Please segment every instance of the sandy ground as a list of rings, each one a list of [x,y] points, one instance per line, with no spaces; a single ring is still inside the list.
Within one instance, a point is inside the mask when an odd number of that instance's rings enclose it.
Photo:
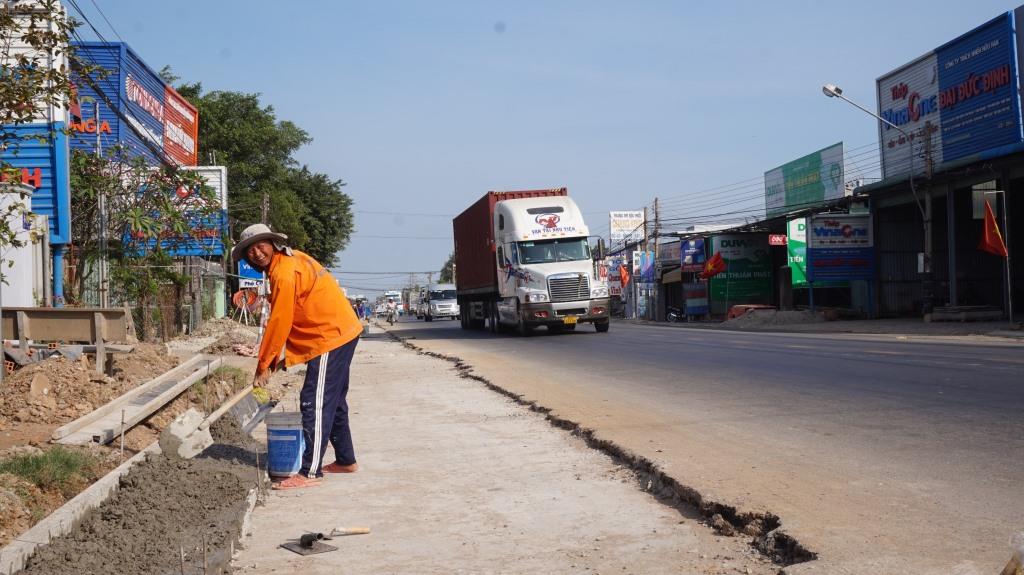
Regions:
[[[642,490],[635,475],[566,432],[552,427],[542,417],[471,380],[459,378],[449,363],[418,354],[388,340],[373,335],[360,342],[354,364],[350,400],[356,449],[362,469],[357,474],[328,476],[322,487],[292,492],[271,492],[266,505],[254,510],[250,532],[233,564],[242,573],[700,573],[777,573],[779,568],[750,547],[748,536],[722,537],[690,513],[661,504]],[[307,532],[327,532],[338,526],[369,526],[372,534],[334,539],[338,552],[302,557],[278,546]],[[281,404],[293,405],[300,373],[293,371],[276,378],[292,379]],[[262,426],[254,435],[265,438]]]

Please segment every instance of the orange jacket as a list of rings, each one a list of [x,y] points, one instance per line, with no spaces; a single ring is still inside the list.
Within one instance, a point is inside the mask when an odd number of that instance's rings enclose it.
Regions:
[[[285,365],[289,366],[306,362],[353,340],[361,333],[362,327],[351,306],[334,277],[309,255],[293,249],[291,257],[277,250],[271,260],[268,273],[271,288],[270,301],[271,310],[259,352],[258,371],[264,370],[275,364],[280,354],[281,347],[285,347]]]

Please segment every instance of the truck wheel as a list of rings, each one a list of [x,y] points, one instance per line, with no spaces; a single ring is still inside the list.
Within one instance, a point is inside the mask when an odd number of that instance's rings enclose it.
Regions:
[[[610,325],[610,321],[606,321],[602,322],[595,322],[595,328],[597,333],[605,333],[609,331]]]
[[[489,331],[494,334],[498,333],[499,328],[498,323],[498,315],[497,306],[496,302],[491,302],[489,306],[489,315],[488,319],[489,325]]]
[[[467,315],[465,311],[460,310],[459,317],[460,325],[461,329],[465,330],[469,330]]]

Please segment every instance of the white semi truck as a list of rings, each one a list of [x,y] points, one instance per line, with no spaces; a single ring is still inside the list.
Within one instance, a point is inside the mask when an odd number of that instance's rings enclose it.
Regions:
[[[454,219],[456,289],[462,327],[466,329],[487,327],[494,333],[502,326],[513,327],[522,335],[529,335],[536,326],[543,326],[553,332],[572,330],[580,323],[593,323],[597,332],[607,332],[610,326],[608,287],[599,277],[590,252],[587,227],[579,209],[563,187],[559,189],[506,192],[490,192]]]

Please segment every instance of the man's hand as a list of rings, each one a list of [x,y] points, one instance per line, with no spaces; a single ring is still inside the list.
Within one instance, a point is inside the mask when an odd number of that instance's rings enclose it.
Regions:
[[[257,371],[252,384],[254,388],[260,388],[265,387],[269,380],[272,373],[270,369],[266,369],[261,371]]]

